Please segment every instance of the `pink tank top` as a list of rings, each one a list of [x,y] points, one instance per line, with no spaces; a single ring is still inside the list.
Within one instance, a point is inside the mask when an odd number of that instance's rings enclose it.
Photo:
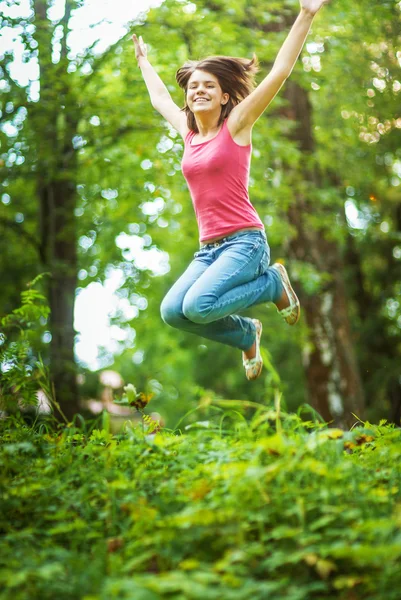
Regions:
[[[250,164],[252,145],[240,146],[232,138],[225,119],[219,132],[215,138],[197,145],[191,145],[195,132],[190,130],[185,139],[185,146],[182,164],[182,172],[187,182],[193,203],[198,224],[201,242],[218,237],[228,235],[243,228],[254,227],[265,229],[263,224],[249,199],[248,190]]]

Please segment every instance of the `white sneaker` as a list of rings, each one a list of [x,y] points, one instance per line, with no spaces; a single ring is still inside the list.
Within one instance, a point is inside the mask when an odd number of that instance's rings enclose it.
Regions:
[[[260,342],[262,331],[262,323],[256,319],[251,319],[255,325],[256,329],[256,354],[254,358],[250,359],[246,358],[244,353],[242,353],[243,365],[245,369],[245,373],[248,380],[253,380],[258,378],[261,373],[263,366],[263,361],[260,352]]]
[[[274,263],[271,268],[275,269],[280,276],[281,281],[288,298],[289,306],[281,310],[277,309],[279,313],[289,325],[295,325],[298,321],[300,317],[300,304],[298,299],[292,287],[286,270],[284,266],[280,263]]]

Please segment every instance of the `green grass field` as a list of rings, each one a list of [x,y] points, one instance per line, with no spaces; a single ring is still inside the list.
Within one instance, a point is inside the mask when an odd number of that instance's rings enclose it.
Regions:
[[[194,600],[304,600],[334,598],[349,600],[401,600],[401,430],[382,421],[379,425],[357,422],[350,432],[329,428],[323,422],[302,420],[297,414],[278,413],[274,408],[248,407],[245,417],[240,402],[228,401],[199,409],[199,421],[184,419],[175,430],[152,432],[153,426],[129,420],[119,434],[111,434],[107,415],[93,427],[64,426],[54,433],[37,424],[33,427],[14,419],[1,421],[1,491],[0,598],[5,600],[64,599]]]

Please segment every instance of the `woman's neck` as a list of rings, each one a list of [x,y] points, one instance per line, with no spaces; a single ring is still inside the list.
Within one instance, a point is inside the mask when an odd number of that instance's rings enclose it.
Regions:
[[[210,135],[214,134],[218,131],[220,127],[219,122],[220,115],[217,117],[212,117],[212,118],[205,116],[204,118],[200,118],[200,115],[196,115],[195,119],[200,137],[207,137]]]

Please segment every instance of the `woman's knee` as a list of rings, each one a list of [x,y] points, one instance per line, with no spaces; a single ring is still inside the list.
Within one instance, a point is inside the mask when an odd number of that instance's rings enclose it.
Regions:
[[[173,327],[177,327],[180,322],[183,318],[182,308],[167,295],[163,300],[160,307],[160,312],[162,320],[167,324]]]

